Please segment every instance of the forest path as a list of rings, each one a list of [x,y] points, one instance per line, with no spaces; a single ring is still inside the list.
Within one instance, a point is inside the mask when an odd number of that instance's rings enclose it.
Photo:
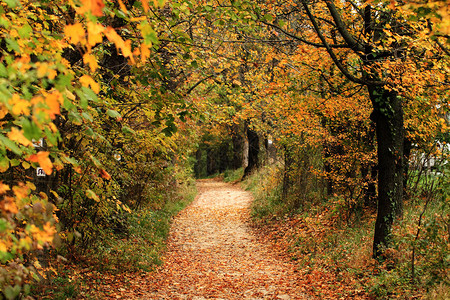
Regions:
[[[115,276],[107,276],[97,279],[95,286],[96,299],[182,299],[191,300],[220,299],[318,299],[306,294],[319,287],[314,280],[302,278],[293,263],[277,255],[270,243],[255,235],[255,231],[250,227],[249,216],[252,195],[235,185],[210,179],[197,181],[198,195],[194,201],[174,218],[168,242],[168,247],[163,259],[163,264],[154,272],[138,274],[134,273],[121,273]]]
[[[301,280],[298,280],[296,271],[293,265],[276,257],[270,247],[258,241],[248,224],[249,216],[249,209],[252,199],[251,194],[234,185],[212,180],[199,180],[197,184],[199,194],[194,202],[177,216],[173,223],[168,246],[168,250],[164,258],[164,266],[157,272],[149,285],[152,292],[141,298],[165,299],[310,299],[302,293]]]

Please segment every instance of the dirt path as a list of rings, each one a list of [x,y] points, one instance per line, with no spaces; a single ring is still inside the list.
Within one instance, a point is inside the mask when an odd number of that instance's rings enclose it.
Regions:
[[[190,206],[178,215],[173,224],[168,251],[164,260],[164,267],[156,276],[153,281],[153,291],[150,296],[155,299],[309,299],[301,291],[294,268],[291,264],[283,262],[275,257],[267,246],[258,242],[247,224],[249,208],[251,197],[250,193],[230,184],[210,180],[198,181],[199,196]]]
[[[104,277],[102,290],[106,298],[119,299],[187,299],[191,300],[214,299],[314,299],[305,294],[305,281],[300,279],[295,267],[281,258],[277,258],[269,246],[258,241],[248,223],[251,194],[234,185],[212,180],[203,180],[197,182],[199,194],[194,202],[175,218],[168,243],[168,249],[163,259],[164,265],[155,272],[151,272],[141,276],[131,276],[131,274],[123,274],[109,281]],[[119,288],[104,290],[108,286],[123,286]]]

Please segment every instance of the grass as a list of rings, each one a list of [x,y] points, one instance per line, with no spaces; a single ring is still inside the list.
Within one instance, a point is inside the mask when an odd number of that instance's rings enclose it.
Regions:
[[[241,180],[244,174],[244,168],[239,168],[235,170],[227,170],[223,173],[223,177],[225,182],[237,182]]]

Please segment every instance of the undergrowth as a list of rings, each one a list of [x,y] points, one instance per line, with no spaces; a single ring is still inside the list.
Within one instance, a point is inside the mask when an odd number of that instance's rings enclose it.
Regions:
[[[181,210],[194,200],[196,193],[195,183],[191,182],[179,187],[178,191],[172,194],[170,199],[166,199],[164,206],[160,210],[155,210],[148,207],[130,211],[124,219],[124,228],[120,231],[110,230],[99,242],[88,249],[85,254],[73,258],[68,261],[64,260],[65,264],[60,261],[61,256],[57,256],[59,261],[49,262],[49,265],[42,274],[42,278],[33,287],[33,295],[43,299],[61,299],[76,298],[81,285],[88,285],[83,274],[91,272],[97,272],[109,274],[115,274],[123,272],[131,272],[152,271],[157,266],[161,264],[161,256],[165,249],[172,219]]]
[[[448,195],[444,193],[446,199],[437,199],[428,202],[426,208],[424,199],[411,200],[405,203],[404,218],[396,225],[392,239],[392,248],[386,250],[386,258],[383,262],[372,259],[372,248],[375,211],[368,209],[360,213],[357,218],[348,219],[347,212],[339,207],[339,202],[333,197],[319,201],[309,206],[294,210],[281,198],[279,172],[275,166],[265,167],[244,181],[243,186],[254,194],[252,213],[253,223],[269,236],[275,245],[281,246],[287,257],[294,261],[303,272],[325,271],[342,290],[341,295],[345,297],[357,297],[362,292],[378,299],[450,299],[450,279],[449,268],[450,260],[449,237],[449,218]],[[414,248],[414,260],[412,254]]]

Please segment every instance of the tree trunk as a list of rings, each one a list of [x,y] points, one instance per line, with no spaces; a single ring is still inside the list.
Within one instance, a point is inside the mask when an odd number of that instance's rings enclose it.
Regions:
[[[393,223],[396,218],[402,216],[403,204],[402,206],[403,188],[403,152],[404,134],[402,100],[395,92],[387,90],[381,87],[368,86],[370,96],[374,109],[371,117],[376,125],[377,146],[378,160],[378,212],[376,221],[373,248],[373,254],[374,258],[379,257],[383,254],[383,250],[389,246],[389,241]]]
[[[244,143],[245,145],[245,140],[243,136],[242,131],[239,127],[239,125],[233,125],[232,130],[233,155],[232,162],[232,169],[236,169],[240,168],[244,166],[244,157],[243,153],[245,148]]]
[[[259,138],[257,133],[253,130],[248,127],[246,129],[249,147],[248,154],[248,164],[244,171],[244,176],[242,177],[246,177],[254,170],[259,166]]]

